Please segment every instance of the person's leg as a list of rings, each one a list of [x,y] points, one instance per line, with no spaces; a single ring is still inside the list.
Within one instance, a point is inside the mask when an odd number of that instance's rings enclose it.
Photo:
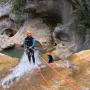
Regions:
[[[34,51],[35,50],[31,49],[32,57],[33,62],[35,65],[35,60]]]
[[[29,62],[31,62],[31,58],[30,51],[27,52]]]

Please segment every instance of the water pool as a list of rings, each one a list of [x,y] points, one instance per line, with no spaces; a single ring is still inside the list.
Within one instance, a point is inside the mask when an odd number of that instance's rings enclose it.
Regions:
[[[24,52],[23,48],[19,48],[17,49],[10,49],[1,51],[0,53],[2,53],[6,55],[8,55],[12,57],[22,58],[20,57],[22,56]]]

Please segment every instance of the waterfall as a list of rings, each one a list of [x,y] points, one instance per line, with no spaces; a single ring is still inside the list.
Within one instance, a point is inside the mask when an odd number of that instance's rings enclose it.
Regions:
[[[31,73],[36,67],[37,69],[38,64],[41,64],[39,56],[39,51],[36,50],[35,53],[35,61],[36,61],[34,65],[32,60],[31,59],[31,63],[30,63],[26,54],[27,53],[24,53],[21,59],[19,64],[12,70],[12,72],[0,81],[0,85],[1,85],[5,88],[9,88],[10,86],[11,85],[12,85],[14,80],[19,80],[21,76],[22,78],[22,76],[27,73]]]

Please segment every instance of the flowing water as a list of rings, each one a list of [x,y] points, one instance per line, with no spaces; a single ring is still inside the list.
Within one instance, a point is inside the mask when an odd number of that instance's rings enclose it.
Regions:
[[[31,60],[31,65],[30,62],[28,60],[27,55],[24,53],[21,59],[19,64],[14,68],[10,74],[0,81],[0,85],[1,85],[5,88],[11,87],[9,86],[12,85],[14,80],[16,80],[20,79],[20,76],[21,78],[24,74],[29,73],[31,73],[34,69],[38,67],[38,66],[41,62],[40,61],[39,55],[39,51],[36,50],[35,53],[35,61],[36,59],[35,66]]]

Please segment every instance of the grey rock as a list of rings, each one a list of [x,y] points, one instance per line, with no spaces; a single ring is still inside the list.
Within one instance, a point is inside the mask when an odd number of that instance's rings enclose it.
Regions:
[[[69,1],[68,3],[68,0],[36,0],[30,1],[32,0],[27,0],[26,6],[25,10],[29,12],[30,12],[30,15],[32,13],[39,14],[40,17],[40,15],[45,18],[46,17],[51,17],[49,18],[54,17],[51,19],[58,18],[57,20],[59,20],[60,19],[61,20],[60,18],[62,18],[62,20],[63,23],[66,23],[71,19],[72,15],[71,17],[72,11],[72,6]]]
[[[90,34],[89,30],[85,30],[85,27],[81,25],[78,25],[78,29],[77,26],[74,25],[76,25],[74,21],[75,20],[72,21],[67,24],[62,25],[58,25],[55,29],[53,34],[55,41],[57,44],[61,43],[62,45],[67,47],[68,48],[73,52],[75,52],[85,49],[89,49],[90,48],[90,44],[89,39],[90,41],[89,37],[90,39]]]
[[[26,36],[26,31],[30,31],[31,32],[33,37],[43,45],[43,44],[50,43],[51,38],[50,35],[50,30],[48,26],[44,23],[43,23],[42,19],[38,18],[34,18],[36,19],[31,19],[25,22],[24,24],[19,30],[12,38],[12,41],[13,39],[15,43],[21,45],[23,45],[24,39]]]
[[[0,35],[0,50],[11,48],[15,46],[15,42],[14,44],[13,40],[9,39],[11,38],[5,35]]]
[[[11,13],[12,7],[11,9],[12,5],[11,4],[7,2],[8,3],[0,4],[0,18],[3,16],[9,15],[10,11]]]
[[[64,46],[61,46],[59,43],[58,45],[54,51],[53,50],[52,55],[54,58],[57,57],[62,60],[66,60],[68,57],[72,55],[72,51],[70,51],[70,49]]]
[[[5,19],[0,20],[0,34],[2,34],[6,31],[5,30],[11,29],[14,33],[17,29],[16,24],[13,22],[8,18],[3,18]]]

